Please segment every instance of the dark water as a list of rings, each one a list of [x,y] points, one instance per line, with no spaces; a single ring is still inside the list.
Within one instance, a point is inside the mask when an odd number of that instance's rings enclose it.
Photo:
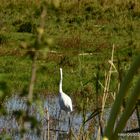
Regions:
[[[47,98],[42,98],[43,103],[42,104],[37,102],[32,104],[32,105],[29,112],[31,116],[35,116],[36,119],[41,122],[40,126],[41,134],[37,136],[37,132],[30,129],[30,124],[31,123],[27,122],[24,124],[27,131],[22,137],[20,133],[19,132],[20,128],[20,124],[17,120],[13,114],[13,111],[26,110],[27,110],[26,99],[20,98],[17,96],[13,96],[5,102],[5,107],[7,110],[8,114],[5,118],[5,116],[0,116],[0,134],[5,133],[7,134],[15,140],[19,140],[23,137],[27,140],[38,140],[42,139],[43,140],[47,139],[48,135],[48,121],[49,123],[49,134],[50,140],[60,139],[64,140],[67,139],[68,135],[69,128],[68,125],[68,114],[62,111],[60,116],[62,117],[58,118],[59,110],[60,110],[58,101],[58,97],[51,96],[45,97]],[[75,136],[76,135],[78,134],[83,121],[83,119],[82,114],[78,113],[75,111],[73,111],[70,116],[71,118],[71,129]],[[137,128],[138,126],[137,119],[135,111],[127,123],[125,130],[129,130],[131,128]],[[90,124],[94,122],[88,121],[84,126],[84,131],[88,131],[89,126],[92,125],[94,126],[94,132],[92,132],[92,136],[90,136],[94,139],[97,136],[98,119],[96,115],[95,120],[96,120],[94,124]],[[110,110],[111,109],[105,109],[104,117],[105,123],[108,118]],[[89,116],[90,113],[87,113],[86,116]],[[49,113],[49,116],[46,111],[46,109]],[[49,117],[49,122],[48,119],[48,115]]]

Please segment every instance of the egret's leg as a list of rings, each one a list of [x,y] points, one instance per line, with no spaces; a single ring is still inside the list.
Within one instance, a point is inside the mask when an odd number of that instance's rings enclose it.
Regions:
[[[61,109],[60,109],[58,117],[58,129],[60,129],[60,119],[61,113]]]
[[[58,116],[58,122],[59,120],[61,115],[61,111],[60,109]]]
[[[68,121],[69,125],[68,123],[69,130],[71,126],[70,124],[71,122],[70,119],[70,115],[69,117],[69,123]]]
[[[57,118],[58,116],[58,121],[57,125],[56,129],[57,127],[56,132],[56,138],[57,140],[59,136],[60,126],[60,121],[59,123],[61,114],[61,110],[60,108]]]
[[[71,128],[71,122],[70,113],[68,113],[68,131],[66,132],[69,132]]]

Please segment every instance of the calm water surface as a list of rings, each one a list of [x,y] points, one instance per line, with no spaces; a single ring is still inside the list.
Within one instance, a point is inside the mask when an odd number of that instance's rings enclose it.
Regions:
[[[58,97],[50,96],[41,99],[43,101],[42,105],[37,103],[32,104],[32,105],[29,111],[31,116],[35,116],[38,121],[40,121],[41,125],[41,134],[37,136],[37,132],[30,129],[30,125],[27,121],[24,125],[28,131],[24,134],[24,138],[27,140],[38,140],[43,139],[45,140],[45,137],[47,137],[48,121],[48,115],[46,110],[48,110],[49,114],[49,128],[50,132],[49,132],[51,140],[56,139],[60,139],[64,140],[67,139],[68,131],[69,131],[68,124],[68,114],[67,114],[63,111],[61,112],[61,116],[62,117],[58,118],[59,110],[60,110],[58,101]],[[13,115],[13,111],[26,110],[27,110],[26,99],[20,98],[17,96],[13,96],[5,102],[5,106],[7,110],[8,114],[5,118],[5,116],[0,116],[0,135],[4,132],[10,135],[11,138],[15,140],[20,140],[22,136],[20,135],[19,130],[20,126],[19,123]],[[72,131],[76,134],[78,133],[80,128],[83,121],[83,119],[82,114],[78,113],[74,110],[71,114],[71,127]],[[136,113],[133,113],[133,114],[129,120],[125,129],[127,130],[128,129],[133,128],[131,127],[137,128],[138,126],[136,118]],[[97,134],[97,124],[92,124],[95,127],[94,130],[92,137],[95,138]],[[110,109],[106,109],[104,116],[104,120],[108,119]],[[91,124],[91,120],[85,124],[85,131],[88,130],[88,129]],[[89,117],[90,112],[85,115]],[[96,118],[95,116],[95,120],[98,120],[97,116]],[[99,121],[94,121],[97,122]]]

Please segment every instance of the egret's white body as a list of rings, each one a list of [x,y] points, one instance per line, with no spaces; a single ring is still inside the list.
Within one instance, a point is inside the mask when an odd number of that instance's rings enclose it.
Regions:
[[[60,68],[60,77],[59,90],[59,101],[60,109],[65,111],[65,112],[69,113],[73,111],[72,105],[72,101],[70,97],[63,92],[62,87],[62,82],[63,78],[62,73],[62,68]]]

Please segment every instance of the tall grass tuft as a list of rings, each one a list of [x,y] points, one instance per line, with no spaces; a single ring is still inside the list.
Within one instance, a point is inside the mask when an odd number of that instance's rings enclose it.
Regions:
[[[103,137],[103,131],[105,122],[103,121],[104,111],[105,107],[109,92],[110,88],[111,77],[113,72],[114,72],[113,70],[114,68],[116,73],[116,68],[114,64],[113,65],[114,57],[114,49],[115,47],[113,43],[112,51],[111,60],[108,61],[109,65],[110,63],[109,71],[107,72],[105,72],[105,82],[103,86],[99,80],[98,82],[100,83],[103,88],[103,94],[101,106],[101,112],[99,116],[99,125],[97,138],[98,140],[101,134]],[[112,96],[113,98],[115,97],[113,96]]]
[[[128,90],[130,89],[132,81],[134,77],[137,73],[139,68],[140,68],[140,54],[134,61],[131,66],[125,77],[122,82],[120,86],[119,92],[117,96],[116,94],[116,98],[111,110],[110,116],[105,130],[104,137],[104,138],[113,139],[118,139],[118,133],[120,133],[122,132],[124,127],[125,127],[126,123],[130,116],[135,106],[140,95],[140,78],[137,82],[133,90],[129,96],[127,101],[126,103],[126,107],[123,112],[121,116],[120,117],[119,121],[116,125],[116,128],[115,125],[116,121],[120,111],[121,107],[123,103],[124,98],[128,95]]]

